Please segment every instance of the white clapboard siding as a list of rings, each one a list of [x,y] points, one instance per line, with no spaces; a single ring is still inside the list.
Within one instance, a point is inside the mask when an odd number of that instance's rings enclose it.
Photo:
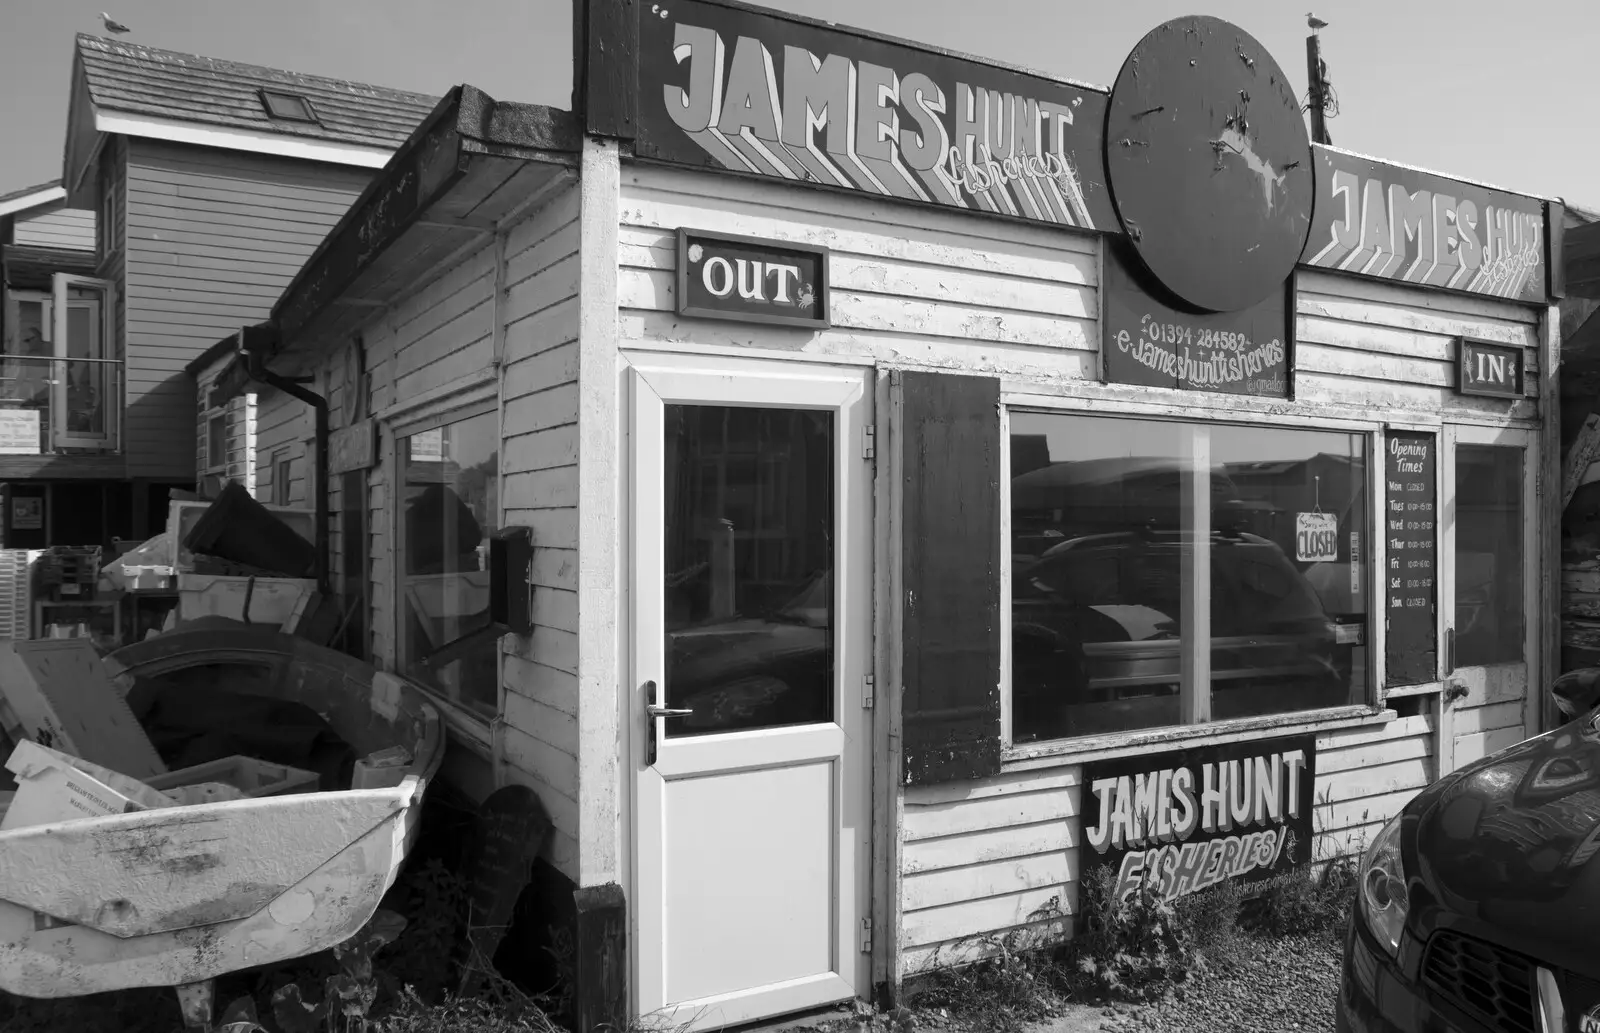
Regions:
[[[1423,413],[1446,411],[1504,412],[1504,402],[1461,396],[1455,390],[1456,337],[1465,336],[1523,347],[1530,374],[1538,370],[1538,310],[1501,301],[1460,296],[1318,272],[1302,271],[1297,275],[1298,293],[1295,351],[1295,397],[1302,401],[1364,409],[1408,410]],[[1535,417],[1537,377],[1528,377],[1528,399],[1516,405],[1513,416]]]
[[[904,800],[901,895],[901,965],[905,974],[972,959],[993,948],[996,937],[1010,936],[1034,942],[1062,935],[1075,898],[1071,888],[1078,874],[1079,768],[1064,768],[1004,775],[972,782],[907,789]]]
[[[25,246],[77,251],[94,251],[96,246],[95,213],[90,210],[59,207],[54,209],[36,214],[18,217],[13,229],[13,243]]]
[[[777,349],[817,356],[1082,380],[1095,378],[1098,346],[1098,242],[1093,236],[940,212],[925,212],[910,220],[902,207],[868,199],[789,190],[764,184],[708,179],[698,174],[632,166],[624,171],[619,234],[619,334],[625,346]],[[830,328],[822,331],[703,321],[680,323],[675,314],[676,230],[681,227],[821,246],[830,251]]]
[[[505,701],[504,778],[527,784],[543,798],[552,798],[551,815],[555,830],[548,860],[568,877],[578,879],[578,606],[577,602],[578,452],[578,190],[569,189],[508,230],[505,243],[504,362],[502,373],[502,499],[506,523],[530,526],[533,538],[533,635],[509,643],[503,666]]]
[[[1379,828],[1437,776],[1435,753],[1437,718],[1433,713],[1402,717],[1376,727],[1366,726],[1318,735],[1314,800],[1315,857],[1320,861],[1361,852]]]

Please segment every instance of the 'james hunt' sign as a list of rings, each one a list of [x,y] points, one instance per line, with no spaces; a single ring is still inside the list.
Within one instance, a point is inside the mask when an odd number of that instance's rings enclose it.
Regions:
[[[1315,737],[1308,735],[1237,743],[1124,758],[1084,766],[1082,783],[1084,872],[1108,863],[1114,870],[1116,898],[1127,900],[1143,885],[1169,901],[1232,880],[1254,884],[1282,874],[1311,858],[1315,769]]]

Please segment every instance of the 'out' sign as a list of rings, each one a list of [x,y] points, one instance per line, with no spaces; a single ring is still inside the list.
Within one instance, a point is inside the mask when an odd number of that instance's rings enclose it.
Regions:
[[[828,253],[822,249],[765,240],[678,229],[677,313],[681,316],[724,319],[805,327],[828,327]]]
[[[1300,562],[1315,562],[1336,561],[1338,557],[1338,522],[1336,516],[1318,513],[1296,513],[1296,559]]]
[[[1524,390],[1524,353],[1522,348],[1470,339],[1462,337],[1459,346],[1459,379],[1458,390],[1463,394],[1512,398],[1522,397]]]

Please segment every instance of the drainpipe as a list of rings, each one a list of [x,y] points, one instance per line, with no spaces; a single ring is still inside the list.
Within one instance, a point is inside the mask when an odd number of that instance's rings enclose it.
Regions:
[[[324,397],[302,386],[308,379],[286,377],[267,369],[260,354],[242,346],[239,350],[251,379],[284,392],[312,407],[314,411],[316,509],[315,551],[317,588],[324,596],[328,595],[330,562],[329,527],[330,518],[328,473],[329,459],[329,407]]]

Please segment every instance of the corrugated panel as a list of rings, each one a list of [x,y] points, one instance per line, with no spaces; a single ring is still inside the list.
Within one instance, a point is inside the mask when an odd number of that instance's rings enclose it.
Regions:
[[[0,549],[0,638],[15,639],[29,639],[32,607],[31,578],[31,563],[42,553],[36,550]]]
[[[80,33],[77,46],[90,97],[96,107],[144,115],[353,145],[396,148],[434,107],[440,98],[353,82],[168,51]],[[321,125],[270,119],[257,93],[263,88],[298,94],[310,99]]]

